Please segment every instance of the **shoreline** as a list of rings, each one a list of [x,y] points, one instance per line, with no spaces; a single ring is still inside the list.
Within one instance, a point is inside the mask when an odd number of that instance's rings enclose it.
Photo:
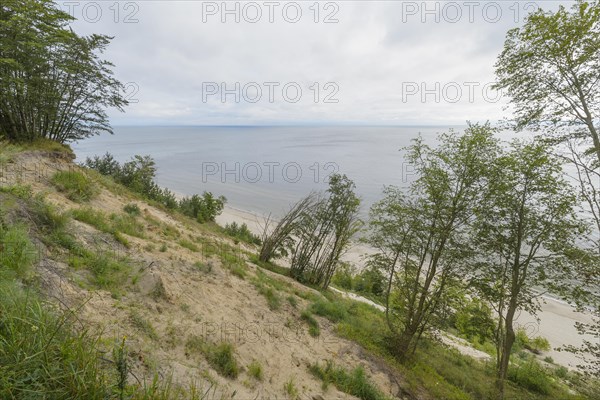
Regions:
[[[575,327],[575,322],[592,323],[591,315],[579,312],[566,302],[548,295],[542,295],[540,299],[541,309],[536,317],[524,311],[520,312],[515,321],[515,328],[524,328],[530,336],[544,336],[549,342],[552,349],[537,357],[542,360],[546,357],[552,357],[553,362],[575,370],[577,365],[584,362],[571,352],[554,350],[558,347],[570,345],[577,347],[583,344],[584,340],[592,340],[596,339],[589,335],[579,335]],[[222,226],[229,223],[236,222],[240,224],[244,222],[253,233],[261,235],[265,216],[245,210],[226,205],[221,215],[216,218],[216,222]],[[357,266],[363,264],[363,256],[373,251],[365,245],[354,243],[341,259]]]

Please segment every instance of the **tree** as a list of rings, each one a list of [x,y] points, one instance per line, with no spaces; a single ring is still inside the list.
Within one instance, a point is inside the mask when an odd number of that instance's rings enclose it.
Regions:
[[[579,251],[579,257],[584,260],[575,270],[576,275],[576,286],[562,285],[560,292],[580,310],[591,308],[596,318],[595,325],[576,324],[578,331],[599,337],[600,333],[600,306],[597,295],[589,290],[590,276],[598,276],[598,257],[600,253],[600,144],[598,124],[600,117],[600,16],[600,4],[597,0],[589,2],[579,0],[572,6],[571,13],[562,6],[554,13],[539,10],[529,15],[524,26],[508,32],[503,51],[496,65],[497,89],[506,89],[515,109],[517,128],[544,128],[544,134],[557,144],[558,154],[570,163],[575,178],[579,183],[579,194],[584,203],[584,216],[594,224],[592,234],[580,241],[584,246],[592,248]],[[597,343],[586,342],[581,349],[569,348],[590,361],[582,368],[587,372],[600,365],[600,349]]]
[[[483,298],[493,306],[498,318],[495,336],[497,352],[497,379],[499,397],[503,397],[505,380],[507,375],[511,351],[515,340],[514,321],[516,313],[521,310],[535,314],[539,309],[538,299],[541,294],[536,291],[535,287],[555,288],[572,277],[573,268],[568,253],[574,248],[577,234],[583,233],[583,227],[575,216],[576,199],[571,188],[563,178],[559,160],[551,155],[547,146],[537,141],[526,143],[516,141],[493,162],[493,168],[488,169],[489,176],[487,188],[482,199],[477,204],[477,218],[473,226],[475,242],[478,252],[472,282]]]
[[[569,137],[569,133],[581,137],[585,137],[592,143],[592,151],[600,163],[600,140],[597,125],[600,115],[600,32],[600,5],[598,1],[588,2],[579,0],[574,4],[571,12],[560,6],[557,12],[544,12],[541,8],[529,15],[523,27],[510,30],[507,35],[503,50],[496,63],[497,89],[505,89],[512,102],[518,129],[529,128],[556,128],[561,133],[560,140]]]
[[[112,64],[99,56],[105,49],[112,38],[102,35],[79,36],[67,26],[74,19],[61,11],[52,0],[4,0],[0,6],[0,136],[16,141],[30,141],[39,138],[47,138],[63,143],[84,138],[103,132],[112,132],[104,108],[114,107],[120,110],[128,103],[122,96],[123,86],[112,74]]]
[[[259,260],[263,262],[268,262],[275,258],[286,256],[293,243],[292,236],[294,232],[298,229],[298,225],[305,214],[315,207],[317,198],[316,193],[313,192],[293,205],[290,209],[277,223],[272,230],[273,221],[270,216],[266,218],[261,238],[262,245],[259,254]]]
[[[297,280],[319,286],[326,290],[329,284],[341,257],[348,248],[350,241],[362,225],[358,216],[360,200],[354,192],[355,186],[353,182],[344,175],[334,174],[330,178],[326,197],[317,195],[313,207],[302,214],[296,229],[293,233],[294,243],[292,253],[290,274]]]
[[[493,136],[494,130],[488,125],[470,125],[462,136],[453,132],[439,136],[439,147],[432,148],[424,144],[421,138],[415,140],[413,145],[409,148],[407,158],[418,174],[418,178],[411,186],[409,196],[397,187],[387,187],[384,192],[384,198],[371,208],[369,243],[378,251],[370,259],[370,263],[386,273],[386,320],[394,338],[393,347],[400,359],[404,360],[414,353],[418,342],[424,332],[436,325],[436,314],[446,300],[450,288],[459,284],[464,276],[466,263],[473,255],[468,227],[474,216],[474,204],[478,201],[484,182],[485,172],[489,160],[493,160],[497,151],[497,144]]]

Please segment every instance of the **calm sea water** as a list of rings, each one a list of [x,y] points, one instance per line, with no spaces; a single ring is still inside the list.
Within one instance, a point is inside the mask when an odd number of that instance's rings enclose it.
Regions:
[[[115,127],[115,135],[102,135],[87,139],[73,146],[79,161],[83,161],[86,157],[110,152],[119,161],[126,161],[136,154],[152,156],[158,165],[157,181],[160,185],[185,195],[207,191],[226,196],[230,206],[260,214],[272,213],[277,216],[285,212],[290,205],[313,190],[326,190],[328,176],[334,172],[344,173],[355,182],[357,192],[363,200],[362,213],[367,213],[369,206],[380,198],[384,185],[408,186],[414,176],[410,166],[404,162],[402,147],[410,145],[412,139],[420,135],[433,144],[438,133],[451,129],[460,130],[464,127],[207,127],[154,127]]]

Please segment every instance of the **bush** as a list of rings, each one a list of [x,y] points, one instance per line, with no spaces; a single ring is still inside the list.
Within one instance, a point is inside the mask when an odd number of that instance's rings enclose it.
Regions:
[[[544,351],[550,350],[551,346],[547,339],[541,336],[538,336],[533,338],[529,338],[525,329],[521,328],[516,330],[515,344],[512,349],[517,352],[524,348],[536,354],[540,354]]]
[[[332,279],[332,283],[337,286],[344,289],[349,290],[353,290],[353,277],[354,273],[353,269],[351,265],[347,263],[341,263],[337,269]]]
[[[456,312],[455,319],[455,325],[459,332],[470,340],[477,338],[480,344],[483,344],[494,336],[495,324],[490,307],[478,299],[474,298]]]
[[[508,375],[508,379],[529,390],[544,394],[549,394],[552,387],[552,381],[542,366],[536,360],[531,360],[519,365],[514,365],[509,368]]]
[[[200,196],[195,194],[190,197],[184,197],[179,202],[179,209],[183,214],[195,219],[200,223],[209,222],[214,222],[216,216],[220,215],[224,207],[226,201],[225,197],[221,196],[215,198],[211,192],[205,192]]]
[[[345,321],[348,317],[348,311],[344,303],[340,302],[334,302],[324,299],[319,299],[311,305],[310,309],[313,313],[326,318],[333,322]]]
[[[60,171],[55,173],[51,179],[52,184],[60,191],[64,193],[71,200],[78,202],[85,202],[90,200],[97,196],[98,191],[95,185],[84,173],[76,171]]]
[[[106,176],[110,176],[117,182],[125,186],[148,199],[156,201],[161,204],[170,209],[175,209],[178,205],[174,194],[167,189],[160,188],[154,181],[156,170],[154,160],[149,156],[145,156],[135,155],[131,161],[127,162],[122,165],[114,159],[114,157],[107,152],[103,157],[94,156],[94,158],[87,158],[83,165],[89,168],[93,169]]]
[[[236,239],[252,244],[261,245],[261,239],[250,231],[246,223],[239,225],[235,222],[226,225],[224,229],[226,234]]]
[[[386,400],[385,396],[368,378],[365,373],[363,368],[359,366],[349,373],[341,367],[336,367],[332,361],[328,361],[325,367],[320,366],[317,362],[309,367],[310,372],[316,377],[322,380],[325,386],[331,383],[339,390],[363,400]]]

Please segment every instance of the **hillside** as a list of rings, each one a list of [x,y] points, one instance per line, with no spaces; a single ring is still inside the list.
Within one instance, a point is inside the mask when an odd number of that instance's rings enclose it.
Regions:
[[[111,179],[73,164],[71,153],[60,149],[23,151],[5,148],[1,159],[0,200],[3,221],[6,226],[24,226],[36,250],[31,272],[19,274],[27,286],[38,287],[49,307],[59,309],[75,332],[85,332],[100,350],[101,364],[109,378],[123,373],[119,363],[126,363],[127,384],[145,388],[144,398],[267,399],[354,399],[353,392],[364,399],[384,399],[483,398],[491,378],[484,364],[432,343],[422,352],[431,358],[408,368],[400,365],[380,350],[385,347],[385,335],[373,337],[370,332],[383,332],[384,321],[381,313],[373,307],[309,288],[277,272],[277,266],[255,264],[255,248],[226,236],[216,224],[202,224],[148,202]],[[516,398],[548,398],[512,385],[508,391]],[[566,394],[565,388],[552,386],[552,393]],[[153,382],[162,392],[152,392]]]

